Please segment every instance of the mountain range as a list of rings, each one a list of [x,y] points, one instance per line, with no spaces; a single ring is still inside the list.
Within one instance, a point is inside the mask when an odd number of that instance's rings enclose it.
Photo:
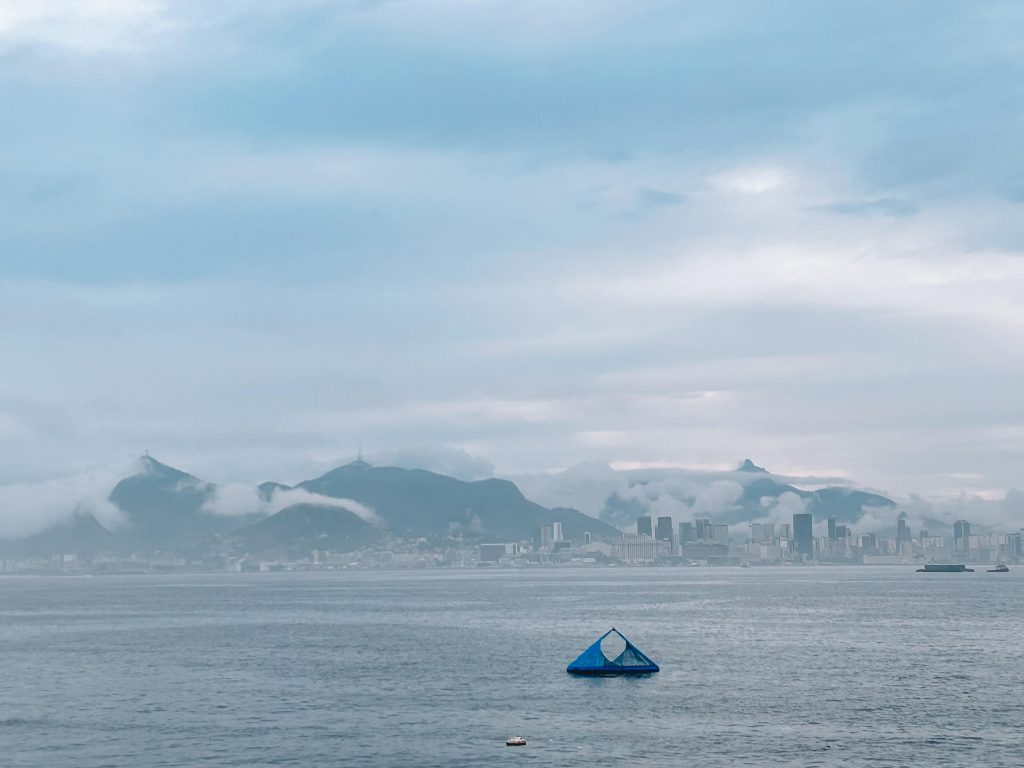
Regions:
[[[570,504],[620,529],[634,530],[636,516],[671,516],[676,522],[706,517],[716,524],[736,526],[752,522],[791,522],[793,513],[809,511],[817,522],[832,517],[842,524],[854,524],[870,515],[877,520],[876,531],[883,534],[890,528],[895,529],[899,506],[895,501],[879,493],[858,489],[836,479],[792,478],[776,475],[747,458],[733,470],[694,470],[675,468],[659,468],[616,470],[604,463],[584,463],[557,473],[517,476],[514,481],[526,494],[542,504]],[[920,520],[937,533],[949,527],[939,521]]]
[[[899,506],[884,495],[843,485],[817,482],[808,490],[812,478],[789,478],[774,475],[748,458],[734,470],[714,472],[664,468],[618,471],[601,464],[578,465],[560,473],[467,481],[421,469],[373,466],[360,459],[294,485],[270,481],[242,491],[226,511],[223,497],[228,489],[145,456],[140,459],[138,471],[116,483],[108,499],[121,513],[122,523],[107,529],[81,506],[56,525],[26,538],[0,540],[0,557],[82,552],[209,554],[279,553],[292,555],[317,549],[345,552],[397,539],[424,540],[434,545],[455,537],[468,542],[533,540],[541,524],[560,521],[566,539],[580,541],[587,531],[597,540],[612,540],[623,530],[634,530],[637,515],[670,515],[678,522],[705,516],[717,524],[737,526],[753,521],[789,522],[795,512],[810,512],[817,522],[829,517],[853,525],[869,514],[879,534],[895,527]],[[936,533],[949,526],[927,518],[918,522]]]
[[[124,524],[106,530],[89,512],[80,511],[58,524],[27,538],[0,541],[0,554],[22,556],[93,551],[200,553],[215,551],[241,553],[305,553],[314,548],[345,552],[382,542],[389,538],[439,540],[458,536],[469,542],[533,539],[542,523],[560,521],[566,538],[580,540],[587,531],[600,540],[614,537],[619,532],[609,524],[566,507],[547,508],[526,499],[512,481],[497,479],[468,482],[424,470],[374,466],[359,460],[293,486],[270,481],[252,489],[250,508],[230,515],[217,513],[221,488],[147,456],[141,458],[138,472],[117,482],[108,499],[123,514]]]

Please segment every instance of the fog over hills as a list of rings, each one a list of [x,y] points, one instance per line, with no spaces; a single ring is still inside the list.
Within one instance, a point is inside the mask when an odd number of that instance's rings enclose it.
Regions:
[[[32,534],[2,539],[2,551],[29,556],[82,551],[199,552],[214,548],[245,552],[292,552],[317,548],[347,551],[393,538],[414,539],[520,540],[532,538],[542,523],[560,521],[566,537],[582,539],[585,531],[605,540],[618,534],[613,526],[569,508],[546,508],[527,499],[511,481],[493,478],[470,482],[423,470],[372,466],[360,459],[293,486],[270,481],[251,488],[235,485],[219,486],[143,455],[135,473],[118,481],[108,496],[123,517],[108,529],[82,508]]]
[[[794,513],[810,511],[819,527],[831,516],[858,532],[885,533],[895,528],[897,517],[906,517],[912,527],[947,533],[954,519],[966,517],[979,527],[1013,531],[1024,523],[1024,494],[1013,490],[995,501],[970,496],[938,503],[918,497],[895,499],[836,478],[778,476],[748,458],[729,471],[695,470],[669,467],[617,470],[606,464],[589,461],[558,472],[477,479],[482,462],[473,463],[469,480],[416,467],[375,466],[358,459],[292,485],[270,480],[258,485],[210,482],[145,455],[129,475],[113,479],[102,473],[91,480],[46,486],[45,508],[34,509],[30,492],[0,498],[0,554],[37,555],[83,551],[156,552],[260,552],[293,553],[314,548],[346,551],[395,539],[440,541],[454,536],[469,541],[514,541],[533,538],[542,523],[560,521],[567,539],[581,540],[585,531],[605,541],[633,529],[637,515],[670,516],[677,522],[702,518],[730,526],[734,536],[744,536],[751,522],[790,522]],[[448,456],[444,467],[456,467]]]
[[[59,553],[72,553],[84,551],[102,552],[118,550],[120,546],[117,537],[98,522],[90,512],[76,511],[68,518],[60,521],[35,534],[18,538],[0,538],[0,556],[38,556],[43,557]]]
[[[983,525],[1018,527],[1024,522],[1024,507],[1019,494],[1011,491],[1004,500],[990,501],[966,497],[943,504],[917,497],[895,500],[881,493],[857,488],[841,478],[788,477],[773,474],[746,458],[735,470],[719,471],[660,468],[616,470],[607,464],[588,462],[554,473],[516,476],[512,478],[525,494],[543,504],[570,504],[619,528],[632,529],[637,515],[671,516],[676,522],[700,517],[731,526],[734,535],[743,535],[750,522],[791,522],[793,513],[811,512],[817,525],[823,525],[831,516],[858,531],[883,533],[895,528],[898,516],[905,515],[913,526],[938,533],[948,530],[956,517],[968,515]]]
[[[128,523],[117,530],[124,547],[141,550],[168,549],[237,527],[238,519],[214,513],[209,506],[216,497],[216,487],[192,475],[164,464],[147,455],[140,458],[140,472],[120,481],[111,491],[110,500],[126,515]],[[250,515],[259,515],[259,508],[255,505]]]

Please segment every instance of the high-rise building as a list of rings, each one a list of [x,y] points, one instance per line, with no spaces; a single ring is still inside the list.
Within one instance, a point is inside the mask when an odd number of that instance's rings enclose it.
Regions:
[[[673,519],[669,516],[658,516],[655,532],[655,538],[660,541],[664,541],[672,545],[674,544]]]
[[[763,524],[757,523],[750,523],[750,541],[753,543],[764,541]]]
[[[789,541],[793,539],[792,528],[791,524],[787,523],[780,523],[778,536],[780,540],[784,540]]]
[[[711,530],[710,537],[714,543],[728,545],[730,541],[729,530],[728,525],[712,525],[714,526],[709,526]]]
[[[592,543],[592,537],[591,532],[587,531],[585,532],[584,533],[584,545],[588,545]]]
[[[970,535],[970,523],[965,520],[958,520],[954,522],[954,539],[969,539]]]
[[[1007,544],[1008,556],[1010,559],[1019,560],[1024,554],[1024,531],[1007,535]]]
[[[692,542],[696,540],[694,526],[692,522],[682,522],[678,524],[679,539],[679,543],[684,544],[688,542]]]
[[[844,525],[836,525],[836,540],[843,541],[850,537],[850,530],[848,526]]]
[[[828,538],[831,540],[835,540],[837,537],[837,518],[828,518],[827,522],[828,528]]]
[[[775,523],[764,523],[763,526],[763,534],[764,540],[769,541],[773,541],[775,538]]]
[[[906,519],[901,517],[897,521],[897,542],[908,542],[912,540],[912,535],[907,523]]]
[[[861,549],[870,554],[875,552],[877,549],[877,534],[873,533],[869,533],[861,536]]]
[[[636,518],[637,530],[637,535],[644,535],[653,538],[652,520],[650,516],[640,516]]]
[[[809,558],[813,558],[814,554],[813,523],[813,519],[811,513],[797,513],[792,516],[793,535],[795,543],[796,552]]]
[[[540,549],[543,551],[550,551],[553,547],[555,539],[554,530],[554,525],[550,523],[542,524],[540,528]]]
[[[554,549],[557,542],[563,541],[562,528],[561,522],[555,522],[542,524],[540,528],[540,540],[539,542],[541,550],[550,552]]]
[[[695,522],[695,529],[696,539],[699,541],[706,541],[713,540],[713,532],[710,520],[706,519],[697,519]]]

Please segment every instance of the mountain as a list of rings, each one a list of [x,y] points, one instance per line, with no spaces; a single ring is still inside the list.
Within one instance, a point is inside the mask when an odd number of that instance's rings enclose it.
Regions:
[[[635,530],[637,515],[672,516],[675,522],[705,518],[719,524],[738,525],[759,520],[788,521],[794,512],[810,512],[817,520],[834,517],[841,523],[853,523],[862,518],[867,509],[885,510],[896,510],[896,503],[885,496],[845,485],[823,484],[819,478],[795,478],[778,476],[747,458],[733,470],[717,471],[659,467],[618,471],[607,465],[590,462],[578,465],[558,473],[519,476],[514,479],[531,497],[542,504],[565,504],[579,509],[623,530]]]
[[[810,493],[808,509],[816,518],[826,518],[833,517],[842,523],[854,523],[862,517],[865,508],[877,508],[884,509],[897,507],[896,502],[878,494],[841,487],[828,487]]]
[[[43,531],[21,539],[7,540],[0,540],[0,556],[11,557],[46,557],[57,554],[94,553],[105,553],[115,551],[117,547],[116,537],[99,523],[92,514],[85,512],[76,512],[72,517],[59,522]]]
[[[118,482],[108,498],[127,516],[129,526],[118,535],[123,547],[132,550],[170,550],[197,543],[213,534],[235,528],[247,521],[234,517],[212,514],[204,508],[215,498],[216,486],[205,482],[192,475],[164,464],[147,455],[140,458],[140,472]]]
[[[895,502],[881,495],[844,487],[827,487],[812,491],[802,490],[790,484],[777,481],[769,475],[755,480],[744,486],[742,494],[737,504],[723,512],[720,517],[720,522],[731,524],[750,521],[764,516],[765,502],[777,502],[780,496],[787,493],[794,494],[806,503],[806,511],[811,513],[815,519],[835,518],[841,523],[853,523],[860,519],[865,507],[880,508],[896,507]]]
[[[401,537],[433,537],[461,534],[473,539],[516,540],[533,538],[543,523],[560,521],[565,537],[580,542],[588,530],[597,538],[614,537],[619,533],[614,527],[572,509],[562,508],[549,509],[526,499],[515,484],[506,480],[492,479],[469,482],[423,470],[372,466],[364,461],[356,461],[294,486],[310,493],[341,499],[351,499],[372,509],[383,525],[393,535]]]
[[[738,468],[737,471],[744,472],[752,472],[767,473],[766,469],[755,464],[751,459],[747,458]]]
[[[0,544],[0,550],[43,555],[92,551],[118,551],[124,553],[170,552],[202,556],[238,552],[300,553],[313,549],[348,551],[381,542],[386,538],[443,538],[458,535],[469,541],[516,541],[535,537],[542,523],[561,522],[565,537],[580,542],[587,531],[599,539],[617,536],[616,528],[568,507],[547,508],[526,499],[511,481],[494,479],[468,482],[426,471],[374,466],[360,460],[294,486],[271,482],[261,484],[251,492],[252,513],[241,515],[220,515],[211,511],[218,502],[218,487],[146,455],[140,459],[138,472],[117,482],[108,498],[123,513],[127,523],[110,533],[90,515],[78,515],[35,536]],[[242,492],[243,511],[248,497]]]
[[[307,555],[313,549],[347,552],[379,542],[383,536],[383,531],[367,522],[349,510],[336,506],[303,503],[286,507],[275,514],[241,530],[237,534],[246,550],[250,552],[270,552],[277,551],[295,556]]]

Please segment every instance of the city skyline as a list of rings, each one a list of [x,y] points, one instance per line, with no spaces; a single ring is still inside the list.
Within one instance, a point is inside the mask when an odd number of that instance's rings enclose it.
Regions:
[[[636,508],[638,497],[609,496],[599,517],[557,504],[548,508],[529,500],[512,482],[493,479],[471,482],[424,471],[374,466],[361,458],[293,486],[270,481],[255,488],[219,487],[146,455],[139,459],[138,472],[119,481],[108,496],[116,517],[97,516],[80,505],[72,517],[13,537],[0,535],[0,573],[94,573],[192,571],[308,570],[359,567],[463,567],[474,563],[508,565],[667,565],[810,564],[905,565],[954,560],[972,563],[1000,560],[1020,563],[1023,528],[1019,521],[993,529],[974,520],[911,519],[900,506],[882,496],[829,486],[811,493],[783,483],[748,459],[734,473],[746,482],[742,504],[716,511],[679,495],[657,497],[669,488],[653,483],[659,513],[632,517],[633,532],[623,531],[621,507]],[[689,512],[665,515],[666,501]],[[639,480],[634,488],[650,495],[652,483]]]
[[[817,511],[815,535],[823,535],[824,520],[833,515],[827,510],[838,503],[843,522],[856,535],[905,525],[934,530],[951,529],[957,519],[970,518],[981,528],[1003,533],[1017,530],[1024,519],[1024,494],[1013,490],[1005,498],[992,500],[966,496],[957,499],[931,500],[916,495],[892,498],[848,483],[842,478],[778,476],[746,458],[735,470],[718,472],[656,468],[649,470],[616,471],[607,465],[590,463],[558,473],[507,477],[528,500],[551,507],[572,508],[624,530],[633,528],[633,517],[623,516],[630,507],[647,509],[648,536],[664,538],[666,520],[706,517],[730,528],[734,538],[748,523],[783,524],[796,512]],[[111,497],[111,491],[123,478],[159,467],[173,473],[181,473],[146,454],[116,475],[106,472],[95,473],[85,482],[0,487],[0,541],[34,534],[83,514],[95,517],[103,526],[116,528],[124,526],[123,514]],[[263,484],[228,483],[182,474],[211,495],[204,503],[204,512],[229,518],[249,514],[268,514],[298,501],[333,503],[337,501],[312,495],[283,494],[271,505],[259,489],[265,483],[285,488],[304,479],[263,478]],[[416,453],[399,454],[382,466],[430,471],[462,481],[479,481],[495,477],[484,464],[462,462],[448,453],[442,466],[423,467]],[[329,473],[345,464],[321,468],[320,474]],[[353,465],[375,466],[358,457]]]

